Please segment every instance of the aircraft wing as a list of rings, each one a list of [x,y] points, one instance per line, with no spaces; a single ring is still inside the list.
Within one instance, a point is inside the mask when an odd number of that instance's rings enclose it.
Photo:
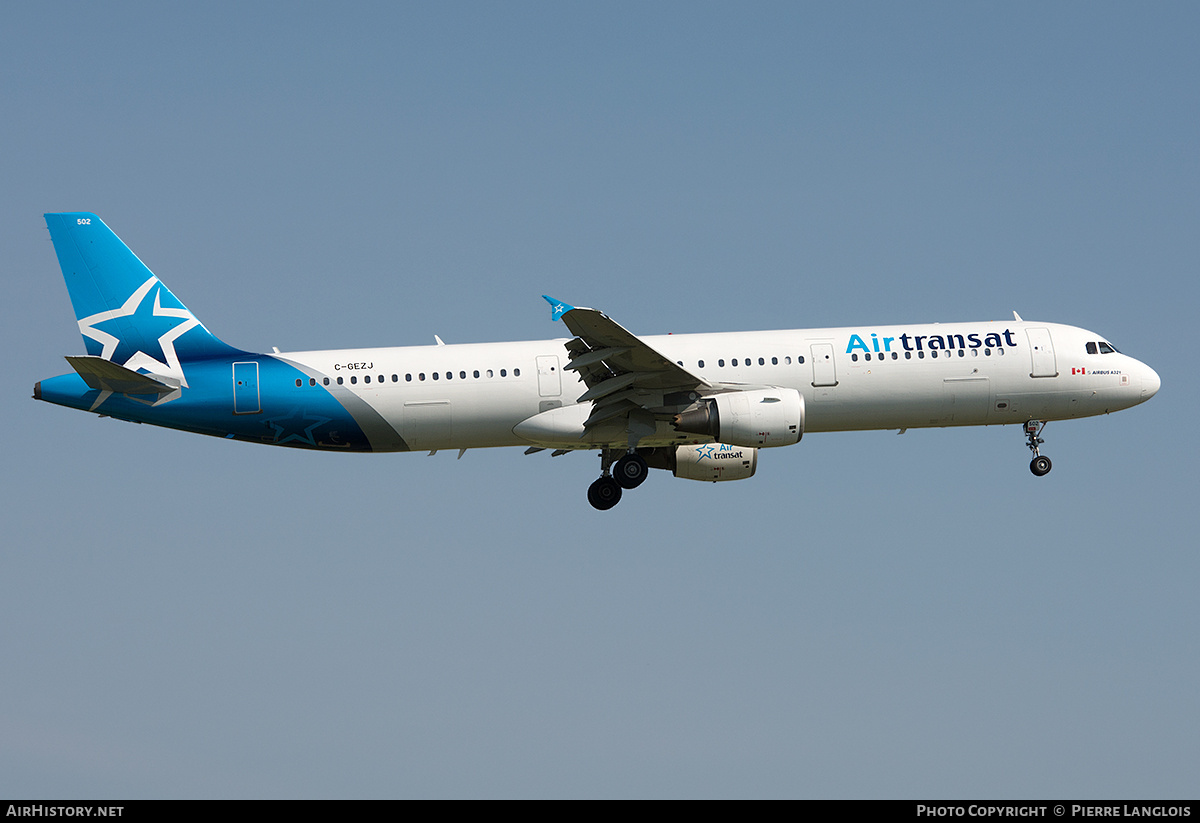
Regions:
[[[571,358],[564,369],[577,371],[588,388],[576,401],[581,403],[590,401],[594,406],[584,425],[585,431],[604,422],[627,418],[631,440],[636,441],[636,430],[653,430],[653,415],[647,410],[664,406],[664,395],[714,388],[711,384],[660,353],[598,310],[574,307],[543,295],[553,309],[553,319],[561,320],[576,337],[565,345]]]

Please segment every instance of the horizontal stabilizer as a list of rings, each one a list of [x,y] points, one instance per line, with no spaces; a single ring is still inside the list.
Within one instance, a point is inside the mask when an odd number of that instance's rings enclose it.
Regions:
[[[66,360],[92,389],[122,394],[144,395],[155,394],[166,394],[176,391],[179,387],[179,381],[165,377],[152,377],[133,371],[115,363],[97,356],[66,356]]]

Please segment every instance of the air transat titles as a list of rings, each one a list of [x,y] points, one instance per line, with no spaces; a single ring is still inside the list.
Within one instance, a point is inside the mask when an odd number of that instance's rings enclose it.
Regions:
[[[846,350],[847,355],[856,351],[881,353],[893,351],[892,345],[899,339],[904,351],[967,349],[1013,347],[1017,345],[1009,328],[1002,332],[935,335],[911,335],[905,332],[897,337],[881,337],[876,333],[870,333],[870,346],[860,334],[851,334]]]

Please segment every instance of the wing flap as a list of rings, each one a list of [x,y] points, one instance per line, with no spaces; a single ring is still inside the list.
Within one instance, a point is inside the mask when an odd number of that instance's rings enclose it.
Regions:
[[[594,365],[611,358],[628,353],[629,348],[618,348],[608,347],[589,351],[577,357],[573,357],[564,368],[568,370],[582,371],[585,367]]]
[[[598,310],[583,308],[572,308],[560,316],[568,329],[586,344],[589,351],[578,358],[573,357],[572,362],[578,360],[585,365],[604,363],[613,371],[624,373],[640,373],[636,385],[641,388],[660,390],[683,390],[708,386],[707,382],[663,355]]]
[[[712,384],[665,356],[598,310],[575,307],[544,295],[552,307],[553,319],[562,321],[576,337],[566,343],[569,359],[564,369],[577,372],[588,389],[576,401],[580,403],[593,402],[593,409],[583,425],[586,432],[599,425],[623,419],[632,445],[648,431],[653,432],[653,418],[648,410],[662,405],[664,394],[712,389]]]

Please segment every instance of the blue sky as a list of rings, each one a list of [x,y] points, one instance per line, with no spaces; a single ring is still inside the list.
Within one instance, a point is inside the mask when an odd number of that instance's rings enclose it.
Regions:
[[[1197,391],[1191,379],[1200,225],[1200,14],[1192,4],[554,4],[58,4],[13,4],[0,31],[4,338],[8,352],[0,621],[0,795],[44,797],[647,796],[945,797],[1194,797],[1200,738],[1196,537]],[[66,371],[62,356],[84,352],[41,213],[96,211],[219,337],[259,351],[558,337],[540,294],[602,309],[637,334],[1026,317],[1092,328],[1160,372],[1164,388],[1151,403],[1116,415],[1048,426],[1053,474],[1036,481],[1018,428],[822,434],[762,456],[755,479],[713,486],[658,474],[606,515],[585,504],[594,456],[523,456],[518,449],[420,455],[322,455],[250,446],[105,420],[29,400],[34,381]]]

